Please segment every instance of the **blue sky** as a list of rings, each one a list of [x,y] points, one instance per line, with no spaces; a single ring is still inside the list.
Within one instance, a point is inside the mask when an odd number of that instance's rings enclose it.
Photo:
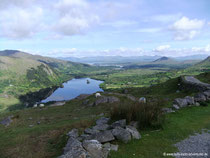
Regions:
[[[0,0],[0,49],[16,49],[25,51],[34,54],[56,57],[60,56],[65,57],[73,56],[77,57],[86,56],[107,56],[112,55],[130,56],[153,55],[176,56],[184,56],[198,54],[210,54],[210,0],[116,0],[22,0]]]

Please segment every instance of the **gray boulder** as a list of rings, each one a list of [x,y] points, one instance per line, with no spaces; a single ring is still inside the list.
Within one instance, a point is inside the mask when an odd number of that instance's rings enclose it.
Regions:
[[[208,99],[210,96],[210,90],[206,91],[204,91],[203,93]]]
[[[129,131],[133,139],[140,139],[141,137],[140,133],[138,131],[135,127],[131,126],[127,125],[129,126],[126,126],[126,131],[127,129],[128,133]]]
[[[90,135],[91,136],[87,137],[87,140],[97,140],[101,143],[104,143],[109,142],[115,140],[115,139],[111,131],[112,130],[105,130],[107,131],[103,131]]]
[[[103,117],[99,119],[96,121],[97,126],[98,125],[103,124],[107,124],[110,119],[110,118]]]
[[[101,131],[89,128],[86,128],[84,131],[85,134],[91,134],[89,135],[95,134]]]
[[[125,128],[126,124],[126,119],[122,119],[124,120],[115,121],[117,122],[112,123],[111,128],[113,128],[120,127]]]
[[[107,148],[103,148],[101,143],[99,141],[95,140],[86,140],[84,141],[83,142],[83,146],[88,152],[91,158],[107,158],[109,153],[109,150]]]
[[[175,104],[182,108],[182,107],[186,107],[188,105],[188,101],[185,99],[178,98],[174,100],[174,104]]]
[[[93,130],[105,131],[106,130],[110,128],[110,125],[106,124],[99,124],[95,126],[93,126]]]
[[[63,155],[58,158],[85,158],[87,157],[87,153],[84,149],[81,142],[75,138],[74,137],[70,137],[66,146],[64,149],[64,155]]]
[[[186,96],[185,98],[189,106],[190,105],[194,105],[195,104],[194,97]]]
[[[118,151],[119,146],[118,145],[114,145],[109,143],[105,143],[104,145],[103,143],[103,148],[105,148],[109,150],[110,151]]]
[[[199,93],[194,96],[196,102],[202,102],[206,101],[206,95],[205,97],[204,93]]]
[[[116,127],[116,128],[112,130],[112,133],[116,138],[117,139],[125,143],[128,143],[131,139],[131,135],[129,131],[125,129],[120,127]]]
[[[88,134],[83,134],[81,135],[77,138],[80,142],[81,141],[85,140],[89,137],[91,136]]]
[[[71,130],[67,135],[70,137],[78,138],[77,137],[79,136],[78,131],[78,129],[75,129],[75,128]]]
[[[137,128],[138,128],[138,122],[136,121],[131,121],[129,125],[134,127]]]

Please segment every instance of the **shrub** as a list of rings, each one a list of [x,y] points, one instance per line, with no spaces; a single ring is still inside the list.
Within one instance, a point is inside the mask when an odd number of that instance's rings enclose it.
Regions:
[[[161,128],[163,123],[165,119],[162,111],[161,108],[162,103],[159,101],[156,102],[142,103],[135,102],[134,104],[133,102],[129,104],[124,103],[120,103],[120,104],[114,106],[111,111],[111,119],[113,120],[126,119],[127,122],[136,121],[138,122],[138,126],[140,129],[151,128]]]
[[[208,106],[208,103],[206,102],[200,102],[200,105],[203,106]]]

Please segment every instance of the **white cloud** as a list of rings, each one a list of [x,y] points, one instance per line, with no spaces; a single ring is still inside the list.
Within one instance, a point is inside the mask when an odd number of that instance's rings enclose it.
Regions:
[[[39,31],[41,24],[40,20],[43,14],[43,10],[41,8],[37,7],[26,9],[18,8],[14,7],[16,8],[13,8],[3,11],[0,12],[0,36],[3,36],[8,38],[17,39],[21,39],[23,38],[30,37],[33,35],[38,31]]]
[[[159,46],[152,51],[158,52],[161,52],[169,50],[171,46],[169,45],[162,45],[160,46]]]
[[[53,30],[57,32],[57,33],[65,36],[69,36],[79,34],[85,33],[83,32],[99,22],[99,17],[93,13],[91,12],[91,8],[89,4],[84,0],[76,0],[78,1],[72,0],[61,0],[57,3],[56,3],[54,7],[58,14],[58,18],[55,22],[53,26]]]
[[[0,7],[1,9],[5,9],[11,6],[16,6],[21,7],[25,8],[24,7],[33,3],[35,1],[33,0],[0,0]]]
[[[192,50],[194,52],[203,52],[210,53],[210,44],[206,45],[208,46],[202,47],[193,47]]]
[[[119,21],[104,23],[100,24],[106,26],[111,26],[117,28],[125,27],[132,26],[138,24],[138,22],[129,20],[119,20]]]
[[[151,21],[155,21],[165,23],[172,22],[177,20],[181,18],[180,17],[183,15],[180,13],[176,14],[162,14],[153,16],[148,19]]]
[[[190,20],[190,19],[186,17],[182,17],[182,18],[174,23],[170,28],[174,33],[174,39],[177,40],[189,40],[195,38],[200,32],[204,26],[205,25],[205,21],[203,20],[194,19]]]

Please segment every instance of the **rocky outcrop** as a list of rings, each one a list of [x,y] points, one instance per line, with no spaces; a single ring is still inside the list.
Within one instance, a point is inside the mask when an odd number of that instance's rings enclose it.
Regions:
[[[182,76],[181,79],[181,81],[183,88],[186,88],[190,90],[194,89],[202,92],[208,90],[210,90],[210,84],[204,83],[200,81],[192,76]]]
[[[201,82],[197,79],[191,76],[184,76],[186,77],[181,77],[183,83],[191,87],[191,89],[195,89],[199,90],[199,93],[195,94],[194,97],[188,96],[187,96],[184,98],[176,98],[173,103],[173,107],[172,108],[176,110],[179,110],[180,108],[192,106],[200,106],[200,103],[210,100],[210,84],[208,84]]]
[[[126,120],[121,120],[114,122],[110,125],[108,124],[110,119],[108,118],[102,117],[96,121],[96,125],[91,128],[88,128],[84,130],[84,134],[83,134],[79,136],[78,134],[78,130],[77,129],[73,129],[67,134],[69,137],[67,144],[64,149],[64,154],[58,158],[107,158],[111,150],[112,151],[117,151],[118,149],[118,145],[114,145],[109,142],[111,142],[115,140],[119,140],[125,143],[127,143],[132,139],[140,139],[141,137],[140,133],[138,131],[134,126],[128,125],[126,127]],[[133,123],[134,125],[137,123]]]

